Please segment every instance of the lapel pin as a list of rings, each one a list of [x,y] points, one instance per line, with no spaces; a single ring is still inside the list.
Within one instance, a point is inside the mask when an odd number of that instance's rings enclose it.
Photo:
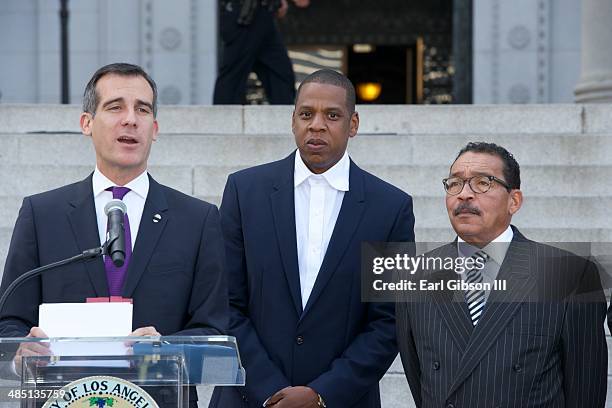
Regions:
[[[161,219],[162,218],[160,214],[155,214],[153,217],[153,221],[154,223],[158,223]]]

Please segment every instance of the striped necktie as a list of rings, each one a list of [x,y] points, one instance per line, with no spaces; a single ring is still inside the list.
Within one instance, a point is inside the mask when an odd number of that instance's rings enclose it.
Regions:
[[[465,297],[472,322],[474,326],[476,326],[482,313],[485,303],[485,291],[481,289],[477,289],[473,290],[465,290]],[[481,284],[483,281],[483,277],[482,270],[485,266],[479,267],[479,265],[483,265],[488,261],[489,257],[484,251],[480,250],[470,257],[474,260],[476,267],[467,271],[465,278],[465,283],[477,283]],[[482,260],[479,263],[478,260]]]

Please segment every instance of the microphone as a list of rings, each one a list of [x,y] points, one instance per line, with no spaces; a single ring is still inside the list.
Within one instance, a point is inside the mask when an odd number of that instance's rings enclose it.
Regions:
[[[11,295],[21,284],[30,279],[40,275],[44,272],[77,262],[92,259],[102,255],[110,256],[115,266],[120,267],[124,264],[125,258],[124,214],[126,213],[127,207],[121,200],[113,199],[107,203],[104,210],[108,218],[108,230],[106,243],[99,247],[88,249],[83,251],[79,254],[47,265],[40,266],[21,275],[14,280],[6,289],[0,297],[0,315],[4,307],[6,302]]]
[[[108,227],[106,243],[106,255],[111,257],[113,263],[117,268],[124,265],[126,252],[125,247],[124,215],[127,210],[127,208],[124,202],[118,199],[113,199],[106,204],[104,210],[108,218]]]

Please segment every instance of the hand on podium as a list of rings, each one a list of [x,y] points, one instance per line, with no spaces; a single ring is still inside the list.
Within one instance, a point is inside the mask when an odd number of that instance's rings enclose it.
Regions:
[[[145,327],[142,327],[135,330],[131,333],[130,332],[129,336],[137,337],[144,336],[154,336],[161,337],[161,335],[154,326],[149,326]],[[136,342],[126,342],[125,345],[129,347],[133,345]]]
[[[156,329],[154,326],[149,326],[147,327],[142,327],[137,329],[132,332],[129,336],[161,336],[161,335]]]
[[[33,342],[31,343],[21,343],[16,353],[14,360],[15,370],[16,374],[21,375],[22,367],[22,358],[29,356],[49,356],[53,355],[50,349],[50,345],[46,343]],[[31,328],[30,333],[25,337],[42,338],[49,338],[41,328],[35,326]]]

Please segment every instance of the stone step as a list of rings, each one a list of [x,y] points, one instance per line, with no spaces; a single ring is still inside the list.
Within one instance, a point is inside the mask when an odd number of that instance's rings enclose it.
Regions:
[[[533,197],[527,199],[521,209],[513,218],[513,223],[520,227],[532,229],[538,232],[537,239],[570,242],[612,242],[612,220],[608,213],[612,207],[612,199],[608,198],[595,200],[589,198],[563,197],[551,199],[544,197]],[[433,197],[414,197],[415,229],[425,232],[424,236],[417,236],[417,240],[435,242],[446,241],[451,227],[443,198]],[[199,198],[220,206],[221,196],[213,196],[195,195]]]
[[[525,198],[547,197],[552,198],[559,197],[594,198],[601,199],[612,196],[612,166],[522,166],[522,188]],[[26,196],[47,190],[85,178],[93,169],[92,165],[38,164],[0,164],[0,196]],[[190,166],[184,165],[151,165],[149,170],[156,179],[188,194],[206,196],[221,196],[229,174],[247,166],[203,165]],[[448,166],[380,165],[365,165],[364,168],[379,177],[416,197],[427,196],[444,198],[442,179],[448,175]]]
[[[544,197],[600,197],[612,194],[612,166],[597,166],[587,165],[575,166],[565,165],[559,166],[533,165],[523,165],[521,169],[521,188],[526,198],[543,196]],[[408,165],[386,166],[365,165],[364,168],[384,180],[415,196],[436,196],[443,197],[445,193],[442,184],[442,179],[448,176],[450,166]]]
[[[358,135],[349,142],[349,151],[352,157],[360,166],[385,165],[440,165],[448,168],[459,150],[469,141],[490,141],[498,143],[511,151],[521,166],[612,165],[612,135],[550,134],[517,134],[471,135]],[[229,135],[207,134],[161,134],[153,146],[150,165],[191,165],[250,166],[280,159],[290,154],[295,148],[294,140],[288,129],[286,134],[248,135],[237,134]],[[95,157],[90,139],[80,134],[12,134],[0,134],[0,159],[3,164],[49,164],[91,165]]]
[[[514,223],[532,228],[570,228],[574,229],[591,228],[612,228],[612,219],[609,215],[612,202],[611,198],[599,198],[595,200],[587,197],[531,197],[527,196],[521,209],[513,218]],[[435,197],[414,197],[414,210],[417,227],[439,228],[449,226],[449,222],[444,199]]]
[[[521,167],[522,179],[522,189],[525,197],[606,197],[612,195],[612,166],[528,166]],[[449,166],[379,165],[364,165],[363,168],[380,178],[415,196],[433,196],[444,197],[442,179],[448,176]],[[245,166],[195,166],[194,171],[194,195],[211,195],[211,192],[222,191],[228,175]]]
[[[523,223],[513,220],[513,224],[519,228],[521,232],[528,238],[536,241],[553,243],[574,242],[612,243],[612,228],[533,228]],[[429,228],[417,227],[415,229],[416,240],[422,242],[448,242],[455,239],[456,235],[452,230],[449,223],[448,227]]]
[[[524,206],[515,217],[516,221],[534,228],[612,228],[612,218],[608,216],[612,203],[610,179],[601,176],[600,168],[592,166],[575,167],[571,176],[564,176],[568,170],[561,167],[535,168],[524,167],[524,173],[531,176],[524,181]],[[91,171],[91,166],[68,166],[36,165],[22,166],[0,165],[0,204],[1,226],[11,225],[22,197],[51,189],[85,178]],[[417,227],[447,227],[448,223],[440,179],[445,170],[441,167],[387,166],[371,166],[370,170],[413,195]],[[185,166],[152,166],[150,171],[158,181],[171,186],[187,194],[207,198],[215,204],[219,203],[228,174],[238,168],[232,167],[200,166],[193,168]],[[564,183],[564,188],[551,188],[556,182]],[[436,172],[439,177],[432,177]]]
[[[452,105],[430,106],[408,105],[365,105],[356,107],[360,114],[360,129],[362,133],[393,134],[417,134],[486,135],[520,133],[530,134],[545,133],[563,134],[594,133],[608,133],[612,123],[612,106],[608,104],[595,105],[565,104],[538,105]],[[256,134],[285,133],[290,129],[292,106],[162,106],[157,117],[163,133]],[[21,133],[41,131],[52,132],[79,131],[80,107],[75,105],[49,105],[3,104],[0,108],[0,130],[5,133]]]
[[[0,197],[22,197],[42,192],[81,180],[87,177],[93,170],[92,164],[86,165],[31,165],[0,165]],[[194,171],[191,167],[183,166],[153,166],[149,169],[157,181],[170,186],[178,190],[191,195],[194,189],[193,182],[193,175]],[[222,190],[214,193],[220,195]]]

